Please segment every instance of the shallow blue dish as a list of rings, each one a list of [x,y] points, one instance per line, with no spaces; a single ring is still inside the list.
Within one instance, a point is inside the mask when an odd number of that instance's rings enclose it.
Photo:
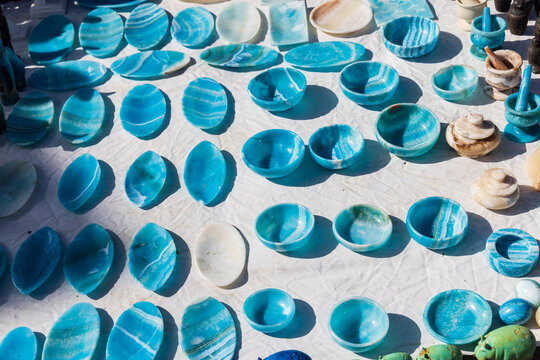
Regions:
[[[0,358],[8,360],[36,360],[38,349],[37,339],[32,330],[26,327],[19,327],[10,331],[4,338],[0,344]]]
[[[360,60],[366,53],[365,47],[357,43],[346,41],[327,41],[325,42],[319,42],[302,45],[288,51],[284,56],[284,60],[295,67],[310,71],[339,71],[346,66]]]
[[[281,330],[287,327],[292,321],[294,317],[296,309],[294,301],[290,295],[284,291],[272,288],[256,291],[246,299],[243,306],[244,315],[248,324],[256,330],[265,333],[273,333]]]
[[[115,61],[110,65],[113,72],[125,78],[137,80],[152,80],[162,78],[170,75],[188,65],[191,61],[189,56],[181,52],[176,51],[155,50],[151,51],[146,51],[126,56]]]
[[[305,146],[303,140],[295,133],[289,130],[277,129],[272,129],[258,133],[247,140],[242,149],[243,159],[245,163],[251,170],[260,175],[269,178],[276,178],[285,176],[291,173],[299,167],[302,161],[305,150]]]
[[[521,325],[526,323],[531,317],[533,310],[530,304],[526,300],[518,298],[513,299],[509,300],[502,304],[499,309],[499,317],[505,324],[510,325]]]
[[[173,272],[176,262],[176,247],[173,239],[169,232],[160,226],[153,223],[148,223],[136,234],[130,246],[128,254],[128,263],[131,274],[138,281],[147,289],[151,291],[157,291],[163,287]]]
[[[61,244],[57,234],[54,230],[48,227],[43,227],[30,235],[22,244],[15,254],[11,269],[11,274],[13,283],[18,290],[24,295],[30,294],[46,282],[54,271],[60,259],[61,253]]]
[[[466,235],[468,228],[468,215],[464,208],[458,203],[450,199],[442,197],[427,197],[418,201],[411,206],[408,211],[406,221],[407,228],[411,238],[420,244],[430,249],[444,249],[452,247],[458,244]]]
[[[167,167],[165,162],[161,156],[152,151],[147,151],[137,158],[128,169],[124,183],[126,195],[132,203],[139,207],[145,207],[151,205],[154,200],[156,200],[163,189],[167,178]]]
[[[69,211],[75,212],[84,207],[93,196],[97,189],[101,178],[101,166],[96,158],[89,154],[83,154],[74,160],[65,170],[60,179],[58,186],[58,198],[61,204]]]
[[[105,81],[109,72],[105,65],[92,61],[80,60],[75,61],[63,61],[37,70],[30,75],[29,80],[30,86],[38,89],[52,91],[62,91],[78,89],[84,87],[93,87],[99,85]]]
[[[43,350],[43,360],[55,360],[59,358],[66,357],[73,360],[90,360],[96,350],[101,332],[101,323],[99,315],[95,307],[88,303],[78,303],[63,313],[53,325],[46,339]]]
[[[477,86],[478,82],[478,75],[475,69],[466,65],[451,65],[438,70],[432,77],[432,86],[436,94],[445,100],[450,101],[456,101],[465,99],[473,93]]]
[[[248,85],[248,91],[253,101],[259,106],[266,110],[275,112],[288,110],[295,106],[302,99],[307,85],[307,81],[304,75],[298,70],[291,68],[273,68],[261,73],[251,80]]]
[[[391,99],[397,90],[399,83],[399,75],[396,70],[390,66],[383,63],[372,61],[361,61],[348,66],[340,73],[340,88],[347,97],[354,102],[361,105],[376,105],[387,101]]]
[[[264,245],[273,250],[280,252],[287,252],[299,249],[309,242],[314,231],[315,219],[311,211],[307,207],[297,204],[285,203],[272,206],[263,211],[257,218],[255,224],[255,228],[257,236]]]
[[[520,277],[525,275],[532,271],[538,262],[539,252],[539,247],[537,242],[531,235],[524,231],[512,228],[506,228],[495,231],[487,240],[485,252],[488,262],[492,269],[501,274],[511,277]]]
[[[470,343],[477,340],[489,330],[492,322],[492,311],[489,305],[485,299],[476,293],[468,290],[458,289],[454,289],[448,291],[442,292],[431,299],[426,306],[423,316],[423,320],[427,330],[435,338],[444,343],[452,345],[461,345]]]
[[[286,351],[281,351],[273,354],[263,359],[259,357],[259,360],[311,360],[311,358],[306,354],[300,351],[296,350],[284,350]]]
[[[147,139],[153,136],[162,130],[167,113],[167,104],[164,96],[160,89],[151,84],[145,84],[136,86],[130,90],[122,102],[120,113],[120,119],[123,127],[126,131],[135,136],[142,139]]]
[[[75,31],[73,24],[64,15],[51,15],[42,20],[31,32],[28,42],[28,50],[31,57],[36,63],[44,65],[55,63],[63,59],[69,53],[73,50]]]
[[[105,103],[100,93],[93,89],[89,88],[80,89],[68,99],[62,109],[59,118],[59,129],[61,136],[74,144],[83,144],[88,142],[95,138],[100,131],[105,119]]]
[[[364,352],[371,350],[378,346],[386,336],[389,328],[389,319],[388,315],[381,305],[373,300],[363,297],[353,297],[337,304],[331,312],[328,324],[328,328],[331,336],[336,343],[344,348],[357,353]]]
[[[36,170],[33,164],[25,160],[17,159],[8,162],[0,167],[0,203],[3,205],[0,208],[0,217],[10,216],[22,208],[27,202],[34,191],[36,186],[37,178]],[[0,270],[0,278],[2,272]]]
[[[422,155],[426,153],[433,148],[439,137],[440,133],[440,124],[438,119],[431,111],[421,105],[406,104],[396,104],[389,107],[380,112],[375,123],[375,133],[378,141],[387,151],[401,157],[414,157]]]
[[[198,78],[189,83],[183,94],[182,103],[182,110],[188,122],[194,126],[204,130],[210,130],[218,128],[222,123],[227,113],[228,107],[228,100],[227,95],[223,86],[214,80],[209,78]]]
[[[105,58],[114,55],[119,48],[124,36],[124,24],[122,19],[116,11],[108,8],[99,8],[90,12],[83,20],[79,28],[79,41],[84,50],[88,53],[98,58]]]
[[[79,293],[85,295],[91,293],[100,285],[107,275],[113,262],[114,256],[114,248],[112,240],[108,232],[104,228],[97,224],[90,224],[81,230],[69,244],[66,249],[64,256],[63,263],[64,274],[68,283]]]
[[[286,1],[278,3],[269,6],[269,20],[271,40],[272,45],[281,46],[286,46],[303,43],[307,43],[309,40],[309,33],[307,21],[305,1]]]
[[[342,124],[337,124],[320,128],[310,137],[309,144],[309,149],[312,156],[317,163],[321,166],[328,169],[344,169],[356,163],[361,157],[364,147],[364,139],[361,133],[356,129],[348,125]]]
[[[402,58],[415,58],[426,54],[432,51],[436,46],[439,36],[440,30],[438,24],[434,21],[425,17],[415,16],[404,16],[396,19],[384,25],[382,29],[382,35],[384,43],[388,50],[395,55]]]
[[[272,66],[276,64],[280,56],[278,52],[270,48],[255,44],[230,44],[213,47],[203,50],[200,55],[200,59],[211,65],[227,69],[245,69],[247,68],[260,69]]]
[[[37,91],[29,93],[16,103],[6,121],[8,138],[14,143],[20,146],[28,146],[34,144],[43,138],[50,127],[54,116],[54,105],[52,99],[44,92]]]
[[[214,32],[215,22],[213,14],[209,11],[202,7],[198,6],[182,10],[173,19],[171,26],[171,33],[178,43],[189,48],[201,48],[207,45],[210,41]]]
[[[160,44],[166,36],[169,30],[169,19],[167,13],[159,6],[153,3],[145,3],[136,7],[131,13],[126,21],[125,30],[125,38],[128,43],[141,51],[152,49]]]
[[[481,15],[474,19],[471,24],[471,31],[470,38],[473,45],[471,46],[470,51],[472,55],[484,61],[487,55],[484,49],[487,46],[494,50],[501,46],[503,44],[505,37],[505,30],[507,26],[506,21],[500,16],[491,15],[491,25],[492,31],[483,31],[483,16]]]

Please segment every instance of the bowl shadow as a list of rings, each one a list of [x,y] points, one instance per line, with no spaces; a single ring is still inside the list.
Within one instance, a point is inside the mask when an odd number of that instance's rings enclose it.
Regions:
[[[180,181],[178,176],[178,172],[176,167],[171,161],[166,158],[162,156],[163,161],[164,160],[167,170],[166,175],[166,179],[163,187],[160,192],[152,202],[145,206],[140,208],[144,210],[148,210],[162,203],[166,199],[180,189]]]
[[[318,184],[323,182],[330,177],[333,173],[332,171],[321,167],[315,162],[311,154],[307,145],[306,144],[303,158],[299,167],[291,173],[283,177],[277,178],[268,178],[268,180],[279,185],[297,187],[310,186]]]
[[[178,328],[174,319],[172,315],[168,311],[163,308],[158,306],[163,318],[164,326],[164,334],[162,342],[158,351],[155,356],[155,360],[172,360],[174,359],[179,346]]]
[[[126,254],[124,243],[122,241],[113,231],[107,230],[113,242],[114,250],[113,262],[112,263],[108,273],[103,281],[95,290],[88,294],[88,297],[94,300],[98,300],[110,292],[110,291],[117,282],[125,267],[127,259]]]
[[[385,167],[389,163],[391,159],[390,155],[377,141],[369,139],[364,139],[364,150],[358,162],[351,167],[340,170],[336,170],[336,174],[353,177],[373,173]]]
[[[400,219],[394,216],[390,216],[392,223],[392,233],[388,241],[385,245],[380,248],[373,251],[361,253],[361,254],[369,257],[378,258],[387,258],[392,257],[398,255],[403,252],[409,243],[411,239],[409,234],[407,230],[406,224]]]
[[[466,256],[473,255],[479,252],[484,251],[487,238],[492,234],[493,230],[489,222],[484,218],[472,212],[468,212],[469,224],[467,234],[461,242],[452,248],[439,250],[433,250],[433,251],[445,256]]]
[[[298,338],[309,334],[314,327],[316,323],[316,316],[314,311],[312,307],[306,302],[302,300],[298,299],[294,299],[296,311],[292,321],[287,327],[277,332],[268,334],[267,335],[277,338],[285,338],[289,339]]]
[[[187,279],[191,270],[192,264],[191,253],[187,244],[183,239],[171,230],[167,230],[173,238],[175,244],[177,257],[173,272],[169,278],[161,288],[155,291],[155,293],[164,297],[170,297],[176,294],[183,285]]]
[[[334,92],[328,88],[317,85],[307,85],[304,95],[298,104],[289,110],[278,112],[271,112],[272,115],[293,120],[308,120],[321,117],[331,112],[337,105],[339,101]]]
[[[322,216],[315,215],[315,225],[312,237],[304,247],[287,253],[282,253],[283,255],[291,257],[300,258],[311,259],[323,257],[329,254],[337,247],[338,243],[333,234],[332,225],[332,221]]]

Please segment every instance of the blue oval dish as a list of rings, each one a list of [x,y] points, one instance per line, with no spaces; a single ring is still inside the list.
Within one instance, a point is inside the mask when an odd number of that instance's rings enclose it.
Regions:
[[[46,282],[51,275],[58,264],[61,254],[61,244],[57,234],[54,230],[48,227],[43,227],[32,234],[23,242],[14,257],[11,269],[11,274],[13,283],[18,290],[24,295],[30,294]]]
[[[74,26],[64,15],[51,15],[42,20],[31,32],[28,42],[28,50],[32,58],[36,63],[44,65],[55,63],[63,59],[69,53],[73,50],[75,34]]]
[[[371,350],[378,346],[386,336],[389,328],[389,319],[388,315],[382,306],[373,300],[363,297],[354,297],[343,301],[338,304],[332,309],[328,323],[328,328],[331,336],[336,343],[344,348],[357,353],[364,352]]]
[[[181,52],[175,51],[154,50],[137,53],[120,58],[111,64],[111,70],[117,74],[128,79],[141,80],[151,80],[166,77],[188,65],[191,61],[189,56]]]
[[[391,99],[397,90],[399,83],[399,75],[395,69],[390,66],[383,63],[372,61],[361,61],[348,66],[340,73],[340,88],[347,97],[354,102],[361,105],[376,105],[387,101]]]
[[[127,196],[132,203],[139,207],[145,207],[151,205],[161,192],[165,184],[167,176],[167,169],[166,164],[161,156],[152,151],[147,151],[137,158],[128,169],[124,183]]]
[[[245,163],[251,170],[260,175],[269,178],[276,178],[285,176],[291,173],[299,167],[302,161],[305,150],[305,146],[303,140],[295,133],[289,130],[277,129],[272,129],[258,133],[247,140],[242,149],[243,159]]]
[[[488,262],[492,269],[501,274],[511,277],[520,277],[525,275],[532,271],[538,262],[539,254],[539,247],[537,242],[531,235],[524,231],[512,228],[506,228],[495,231],[487,240],[485,252]]]
[[[99,314],[95,308],[90,303],[78,303],[67,310],[61,316],[53,325],[45,341],[42,360],[54,360],[62,357],[63,353],[65,358],[69,353],[69,359],[76,360],[90,360],[96,350],[101,332],[101,324]]]
[[[438,25],[434,20],[419,16],[407,16],[400,17],[384,25],[382,29],[382,35],[384,43],[388,50],[395,55],[402,58],[415,58],[426,54],[432,51],[436,46],[439,36],[440,30]]]
[[[259,357],[259,360],[292,360],[290,359],[299,360],[311,360],[311,358],[306,354],[300,351],[296,350],[284,350],[286,351],[281,351],[273,354],[263,359]]]
[[[533,311],[530,303],[523,299],[517,298],[509,300],[502,304],[499,309],[499,317],[505,324],[510,325],[520,325],[524,324],[531,318]]]
[[[139,85],[130,90],[122,102],[120,113],[120,117],[123,128],[131,134],[139,138],[144,139],[151,137],[157,133],[162,129],[167,112],[167,106],[165,98],[161,90],[151,84]]]
[[[259,106],[266,110],[275,112],[288,110],[295,106],[302,99],[307,85],[307,81],[304,75],[298,70],[291,68],[273,68],[261,73],[251,80],[248,85],[248,91],[253,101]]]
[[[147,289],[151,291],[157,291],[163,287],[173,272],[176,262],[176,247],[173,239],[169,232],[160,226],[153,223],[148,223],[136,234],[130,246],[128,254],[128,263],[131,274],[138,281]]]
[[[433,148],[439,137],[440,133],[440,124],[438,118],[429,110],[422,106],[414,104],[397,104],[389,107],[379,113],[375,125],[375,133],[378,141],[389,152],[402,157],[414,157],[422,155],[426,153]]]
[[[173,19],[171,27],[171,35],[182,45],[189,48],[201,48],[208,44],[211,39],[214,29],[215,23],[213,14],[209,11],[202,7],[198,6],[185,9],[179,12]]]
[[[311,238],[314,230],[315,220],[314,216],[310,210],[306,207],[298,204],[286,203],[272,206],[263,211],[256,219],[255,228],[257,236],[264,245],[273,250],[280,252],[286,252],[296,250],[304,246]]]
[[[309,149],[312,156],[317,163],[321,166],[328,169],[344,169],[356,163],[360,158],[364,148],[364,139],[361,133],[356,129],[348,125],[342,124],[337,124],[320,128],[310,137],[309,144]]]
[[[252,68],[259,69],[269,67],[276,64],[280,56],[280,54],[276,51],[267,47],[255,44],[231,44],[227,45],[222,45],[203,50],[200,55],[200,59],[214,66],[233,69]]]
[[[114,248],[112,240],[108,232],[104,228],[97,224],[90,224],[81,230],[74,239],[67,247],[64,255],[63,264],[64,274],[69,284],[79,293],[85,295],[91,293],[102,283],[109,271],[113,262],[114,254]]]
[[[441,342],[452,345],[461,345],[470,343],[477,340],[489,330],[492,322],[492,311],[489,305],[485,299],[476,293],[468,290],[458,289],[454,289],[448,291],[442,292],[431,299],[426,306],[423,316],[424,323],[429,333]]]
[[[26,327],[19,327],[10,331],[4,338],[0,344],[0,358],[8,360],[36,360],[38,349],[37,339],[32,330]]]
[[[122,19],[116,11],[106,8],[102,8],[91,11],[82,22],[79,28],[79,41],[84,50],[91,55],[100,58],[105,58],[113,55],[118,49],[122,41],[124,34],[124,24]]]
[[[34,191],[37,180],[37,174],[33,164],[25,160],[17,159],[9,162],[0,167],[0,203],[3,205],[0,208],[0,217],[5,217],[13,214],[23,207],[27,202]]]
[[[423,246],[430,249],[444,249],[452,247],[458,244],[466,235],[468,228],[468,215],[464,208],[458,203],[450,199],[442,197],[428,197],[418,201],[411,206],[408,211],[406,221],[407,228],[411,238]]]
[[[79,60],[74,61],[63,61],[37,70],[30,75],[29,80],[30,86],[38,89],[52,91],[62,91],[78,89],[84,87],[94,87],[104,82],[109,72],[105,65],[93,61]]]
[[[74,144],[83,144],[88,142],[94,138],[100,131],[105,118],[105,106],[104,101],[100,93],[93,89],[85,88],[78,91],[69,98],[64,105],[61,111],[59,119],[59,128],[61,136]]]
[[[210,130],[218,128],[222,123],[227,113],[228,107],[228,102],[227,95],[223,86],[214,80],[209,78],[198,78],[190,82],[184,92],[182,100],[182,110],[188,122],[194,126],[204,130]]]
[[[455,101],[462,100],[471,95],[477,87],[478,81],[478,75],[475,69],[466,65],[450,65],[439,70],[432,76],[432,86],[436,94],[445,100],[450,101]]]
[[[101,167],[96,158],[89,154],[83,154],[74,160],[65,170],[60,179],[58,186],[58,198],[61,204],[68,210],[74,212],[84,207],[92,197],[96,191],[100,182],[101,176]]]
[[[325,42],[319,42],[302,45],[288,51],[284,56],[284,60],[295,67],[310,71],[339,71],[346,66],[360,60],[366,53],[365,47],[357,43],[346,41],[327,41]]]
[[[157,46],[163,41],[169,29],[169,19],[167,13],[160,7],[153,3],[145,3],[136,7],[131,13],[126,21],[125,30],[125,37],[128,43],[141,51],[148,50]]]
[[[7,129],[7,133],[10,141],[20,146],[28,146],[34,144],[43,138],[50,127],[54,116],[54,105],[52,99],[43,92],[38,91],[34,92],[30,92],[16,103],[6,121]]]
[[[273,333],[281,330],[285,328],[292,322],[296,310],[294,301],[290,295],[284,291],[277,289],[270,288],[256,291],[246,299],[243,306],[244,315],[249,325],[258,331],[265,333]]]

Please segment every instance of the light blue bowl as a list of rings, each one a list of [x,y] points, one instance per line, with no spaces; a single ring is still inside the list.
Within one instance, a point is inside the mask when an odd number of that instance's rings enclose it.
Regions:
[[[386,244],[392,233],[392,223],[390,217],[383,211],[375,206],[367,205],[355,205],[341,211],[334,220],[333,225],[333,233],[337,240],[344,246],[356,252],[366,252],[375,250]]]
[[[524,324],[532,317],[533,309],[530,303],[523,299],[517,298],[513,299],[509,300],[502,304],[499,309],[499,317],[505,324],[510,325],[520,325]]]
[[[202,7],[198,6],[185,9],[179,12],[174,18],[171,25],[171,35],[182,45],[188,48],[201,48],[208,44],[214,31],[215,23],[213,14],[209,11]]]
[[[529,96],[526,110],[522,111],[518,111],[515,109],[517,100],[519,93],[513,93],[507,97],[504,103],[505,107],[505,117],[508,122],[513,125],[519,127],[530,127],[536,125],[540,120],[540,95],[538,95],[530,92]]]
[[[187,121],[196,127],[205,130],[210,130],[219,128],[226,116],[228,109],[228,100],[227,95],[223,86],[214,80],[206,77],[202,77],[191,81],[185,90],[182,99],[182,110]]]
[[[167,13],[159,6],[153,3],[144,3],[136,7],[130,14],[125,25],[124,35],[127,42],[136,48],[141,51],[150,49],[160,45],[165,38],[169,30],[169,19]]]
[[[432,86],[436,94],[445,100],[452,101],[462,100],[472,94],[476,88],[478,83],[478,75],[475,69],[466,65],[450,65],[439,70],[432,76]]]
[[[411,206],[408,211],[406,221],[407,228],[411,238],[426,248],[438,250],[452,247],[458,244],[466,235],[468,228],[468,216],[465,210],[460,204],[453,200],[442,197],[428,197],[418,201]]]
[[[389,328],[389,319],[388,315],[381,305],[373,300],[363,297],[354,297],[343,301],[336,305],[331,312],[328,324],[329,331],[333,339],[336,343],[344,348],[357,353],[371,350],[378,346],[386,336]]]
[[[37,360],[38,345],[36,336],[32,330],[26,327],[19,327],[9,331],[0,344],[0,359],[11,359],[15,360],[19,359],[24,360]]]
[[[163,189],[167,178],[167,167],[165,162],[162,157],[153,151],[149,150],[138,157],[129,167],[125,178],[124,185],[125,191],[127,196],[132,203],[141,208],[149,206],[156,200]]]
[[[438,118],[428,109],[420,105],[403,103],[393,105],[380,112],[376,120],[375,127],[375,133],[378,141],[389,152],[402,157],[414,157],[422,155],[426,153],[433,148],[439,137],[440,133],[440,124]]]
[[[311,211],[307,207],[297,204],[286,203],[273,206],[268,208],[257,217],[255,225],[256,234],[259,239],[264,245],[273,250],[280,252],[286,252],[295,250],[304,246],[311,238],[314,229],[315,219]]]
[[[243,159],[245,163],[251,170],[260,175],[269,178],[277,178],[285,176],[291,173],[298,168],[302,161],[305,150],[305,146],[303,140],[295,133],[289,130],[277,129],[272,129],[258,133],[247,140],[242,149]]]
[[[442,292],[437,295],[428,302],[424,311],[423,318],[424,323],[429,333],[438,340],[447,344],[454,345],[461,345],[470,343],[477,340],[488,331],[492,323],[492,311],[488,303],[483,297],[472,291],[460,289],[454,289],[448,291]]]
[[[390,66],[383,63],[372,61],[362,61],[350,65],[343,69],[340,75],[340,88],[347,97],[354,102],[361,105],[376,105],[390,100],[397,90],[399,83],[399,75],[395,69]]]
[[[243,306],[244,315],[248,324],[256,330],[265,333],[273,333],[281,330],[288,326],[292,321],[296,310],[294,301],[290,295],[283,291],[278,289],[269,288],[255,292],[246,299]]]
[[[158,88],[151,84],[144,84],[136,86],[129,91],[122,102],[120,110],[120,118],[122,126],[126,131],[135,136],[142,139],[147,139],[159,133],[163,128],[167,113],[167,103],[164,94]]]
[[[418,16],[404,16],[396,19],[386,24],[382,29],[382,35],[384,43],[388,50],[395,55],[402,58],[415,58],[426,54],[432,51],[436,46],[439,36],[440,30],[438,24],[434,21],[430,19]]]
[[[32,59],[37,63],[43,65],[47,65],[61,61],[67,54],[73,50],[75,34],[74,26],[69,19],[62,15],[50,15],[41,21],[31,32],[28,42],[28,51]]]
[[[476,17],[471,24],[471,31],[470,38],[473,45],[471,46],[470,51],[472,55],[480,59],[484,59],[488,56],[483,49],[488,45],[491,49],[495,49],[499,47],[503,44],[505,37],[506,21],[500,16],[491,15],[491,19],[492,31],[486,32],[482,30],[482,26],[483,16]]]
[[[295,106],[303,97],[307,84],[305,76],[298,70],[291,68],[273,68],[261,73],[251,80],[248,85],[248,91],[253,101],[259,106],[266,110],[276,112],[288,110]]]
[[[361,133],[356,129],[348,125],[342,124],[338,124],[320,128],[310,137],[309,144],[309,149],[313,158],[320,166],[330,169],[344,169],[356,163],[360,158],[364,148],[364,139]]]
[[[83,154],[77,158],[66,168],[59,181],[57,194],[60,202],[66,209],[72,212],[78,211],[86,206],[93,197],[100,183],[101,177],[101,166],[96,158],[89,154]]]

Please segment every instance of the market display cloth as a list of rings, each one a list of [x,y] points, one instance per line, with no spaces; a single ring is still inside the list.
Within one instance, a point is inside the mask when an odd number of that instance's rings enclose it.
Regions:
[[[374,28],[352,40],[365,45],[369,59],[388,63],[400,73],[400,86],[391,103],[411,102],[426,106],[438,116],[442,124],[441,136],[435,147],[423,157],[406,160],[387,153],[375,140],[374,125],[378,112],[390,104],[368,108],[358,106],[344,96],[339,87],[339,73],[304,72],[309,82],[303,101],[291,111],[273,115],[258,107],[249,97],[246,85],[259,72],[232,72],[215,68],[199,60],[200,50],[188,50],[172,39],[163,49],[183,51],[193,57],[193,64],[174,77],[150,82],[169,96],[171,113],[169,124],[158,137],[144,142],[123,130],[119,117],[121,102],[131,88],[148,81],[134,81],[115,76],[97,89],[105,98],[109,113],[103,134],[97,144],[82,148],[70,144],[59,135],[57,123],[35,148],[22,148],[10,143],[5,133],[0,136],[0,164],[19,158],[31,160],[37,168],[38,185],[28,204],[16,214],[0,220],[0,241],[11,259],[28,234],[48,225],[57,231],[65,247],[86,224],[97,223],[114,233],[116,257],[111,275],[94,299],[75,293],[58,270],[36,298],[19,294],[5,273],[0,282],[0,338],[16,326],[26,326],[46,336],[55,320],[73,304],[86,301],[101,309],[108,327],[136,301],[149,301],[162,308],[166,332],[160,359],[185,359],[178,345],[178,323],[187,304],[201,297],[212,296],[229,306],[237,323],[239,359],[257,359],[285,349],[300,349],[316,359],[372,358],[396,351],[418,354],[421,347],[439,343],[427,331],[421,318],[426,304],[436,293],[455,288],[474,290],[487,299],[494,308],[513,297],[516,279],[501,276],[489,267],[483,252],[488,235],[500,228],[517,227],[540,239],[540,193],[533,192],[524,170],[524,163],[540,142],[524,145],[504,140],[490,156],[476,160],[457,156],[444,140],[445,125],[471,112],[479,112],[503,129],[505,125],[503,102],[494,102],[483,93],[485,65],[470,54],[470,34],[458,30],[454,1],[430,0],[441,31],[436,49],[429,55],[409,61],[395,57],[383,46],[380,31]],[[242,161],[242,144],[255,133],[272,128],[289,129],[299,134],[307,145],[310,135],[320,127],[341,122],[358,128],[366,139],[363,163],[355,170],[334,172],[318,167],[307,152],[300,168],[285,178],[269,180],[253,173]],[[207,282],[199,272],[193,259],[195,242],[204,225],[223,220],[239,228],[249,245],[247,272],[235,289],[220,289]],[[461,203],[469,214],[469,234],[455,249],[433,252],[410,240],[404,221],[408,209],[415,201],[428,196],[447,196]],[[163,295],[147,291],[130,275],[125,255],[136,232],[149,222],[159,224],[174,234],[178,252],[178,272],[173,288]],[[390,316],[388,336],[380,347],[359,357],[335,344],[327,329],[328,314],[339,301],[352,296],[365,296],[380,302]],[[269,206],[284,202],[297,202],[307,206],[316,216],[316,229],[310,248],[295,256],[282,255],[263,246],[256,237],[253,226],[257,215]],[[342,208],[359,203],[376,205],[391,215],[394,231],[387,246],[373,253],[357,254],[338,244],[332,234],[332,220]],[[205,207],[191,199],[183,183],[183,167],[189,151],[202,140],[209,140],[223,151],[228,162],[230,192],[224,201],[213,207]],[[225,86],[233,97],[234,119],[225,132],[213,136],[188,124],[181,111],[181,98],[187,84],[198,77],[211,77]],[[148,210],[139,209],[128,200],[123,185],[127,169],[135,159],[149,149],[171,161],[178,174],[178,189],[160,204]],[[84,215],[68,212],[58,202],[57,189],[60,176],[73,159],[87,152],[103,162],[107,197]],[[297,314],[292,326],[274,336],[258,333],[247,324],[242,313],[243,301],[254,291],[269,287],[284,289],[296,300]],[[469,186],[484,170],[497,166],[514,173],[520,184],[521,200],[510,210],[492,213],[473,201]],[[480,77],[479,90],[463,104],[449,103],[436,96],[431,86],[431,74],[448,64],[468,64],[477,69]],[[517,51],[524,56],[532,35],[535,18],[533,14],[525,35],[515,36],[506,31],[505,48]],[[128,44],[116,57],[100,60],[88,55],[79,47],[68,56],[68,60],[91,59],[109,66],[116,58],[138,52]],[[30,2],[4,4],[6,17],[17,23],[27,18]],[[69,2],[67,16],[77,27],[90,10]],[[159,4],[173,16],[183,9],[197,4],[173,0],[164,0]],[[27,65],[27,75],[37,68],[27,55],[27,41],[14,41],[14,46]],[[256,3],[265,16],[256,42],[270,46],[267,10]],[[57,114],[73,91],[48,94],[53,98]],[[310,27],[312,41],[337,40]],[[203,6],[217,15],[228,2]],[[534,75],[531,91],[540,92],[540,78]],[[540,340],[540,331],[533,321],[529,323]],[[528,277],[539,279],[539,266]],[[308,0],[309,11],[320,2]]]

